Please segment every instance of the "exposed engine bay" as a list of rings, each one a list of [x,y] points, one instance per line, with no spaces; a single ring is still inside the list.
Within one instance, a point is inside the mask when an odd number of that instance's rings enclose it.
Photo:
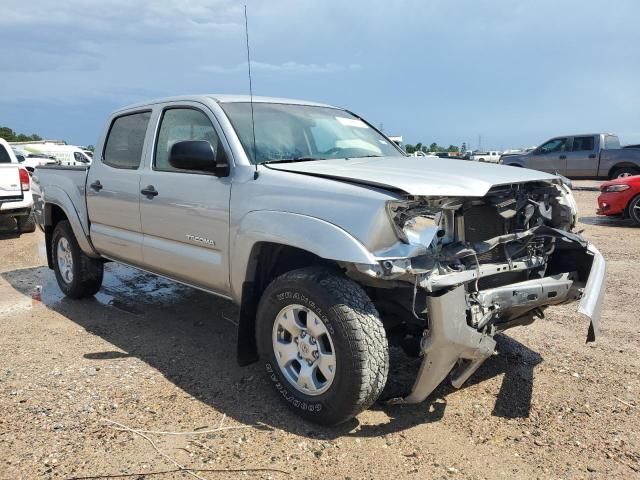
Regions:
[[[458,388],[495,349],[494,335],[511,327],[532,323],[536,318],[543,318],[546,307],[580,300],[583,296],[593,267],[604,269],[604,261],[599,253],[579,235],[571,231],[575,225],[577,213],[575,201],[569,188],[561,182],[531,182],[493,187],[484,197],[411,197],[387,203],[387,211],[399,241],[396,245],[376,253],[380,265],[356,265],[347,269],[350,275],[369,288],[378,308],[397,321],[387,327],[390,332],[399,331],[405,346],[414,336],[415,351],[425,359],[412,393],[398,402],[419,402],[425,399],[456,365],[451,382]],[[591,319],[587,341],[595,341],[601,298],[599,294],[597,304],[582,312]],[[590,287],[601,291],[602,284]]]

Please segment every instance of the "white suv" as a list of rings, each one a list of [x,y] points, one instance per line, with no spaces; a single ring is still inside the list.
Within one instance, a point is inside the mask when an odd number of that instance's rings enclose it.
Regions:
[[[32,214],[33,204],[33,199],[31,189],[31,179],[29,173],[26,168],[20,165],[13,151],[10,146],[4,139],[0,139],[0,219],[7,217],[15,218],[20,232],[34,232],[36,225]]]

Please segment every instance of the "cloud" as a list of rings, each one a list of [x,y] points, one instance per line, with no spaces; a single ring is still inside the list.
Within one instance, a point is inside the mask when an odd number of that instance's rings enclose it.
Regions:
[[[314,63],[306,64],[290,61],[278,64],[254,61],[251,62],[252,71],[269,72],[280,72],[302,74],[328,74],[346,71],[355,71],[361,69],[361,65],[357,64],[341,65],[333,63],[318,64]],[[225,74],[231,74],[245,72],[247,69],[247,63],[240,63],[233,66],[209,65],[203,66],[199,69],[206,72]]]

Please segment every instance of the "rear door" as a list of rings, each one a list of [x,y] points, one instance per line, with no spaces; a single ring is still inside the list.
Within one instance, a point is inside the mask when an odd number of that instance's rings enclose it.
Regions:
[[[590,177],[597,174],[598,164],[599,136],[590,135],[588,136],[576,136],[571,139],[571,149],[567,153],[567,165],[566,176],[570,178]]]
[[[140,206],[142,229],[144,235],[143,254],[146,268],[150,270],[189,284],[225,295],[229,292],[228,240],[229,234],[229,206],[231,187],[231,177],[218,177],[211,173],[176,169],[169,164],[169,152],[174,143],[186,140],[208,140],[219,158],[229,152],[214,115],[205,107],[199,103],[181,102],[165,105],[161,111],[155,145],[150,157],[150,167],[144,170],[141,180],[141,190],[155,193],[140,196]]]
[[[557,173],[566,175],[567,153],[569,146],[569,137],[559,137],[550,140],[539,147],[530,154],[527,158],[526,167],[537,170],[550,173]]]
[[[101,158],[92,165],[88,173],[86,190],[87,206],[90,223],[90,233],[93,244],[100,253],[108,257],[137,266],[142,263],[142,237],[139,206],[140,192],[140,169],[146,145],[147,130],[151,114],[151,110],[146,110],[119,115],[112,120],[102,151]]]

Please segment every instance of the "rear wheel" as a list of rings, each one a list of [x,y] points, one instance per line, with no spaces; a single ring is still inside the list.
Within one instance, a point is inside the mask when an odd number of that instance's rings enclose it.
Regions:
[[[20,233],[33,233],[36,229],[36,223],[33,214],[28,214],[30,215],[17,217],[17,222]]]
[[[374,403],[385,386],[389,366],[388,347],[384,329],[374,305],[359,285],[336,272],[325,268],[305,268],[289,272],[275,279],[266,289],[260,301],[257,317],[257,342],[267,377],[289,407],[304,418],[320,424],[333,425],[350,419]]]
[[[59,287],[68,298],[82,298],[91,296],[98,292],[101,286],[103,277],[103,263],[98,259],[92,258],[83,253],[78,244],[68,220],[58,222],[54,229],[51,242],[54,270]]]
[[[638,170],[632,167],[622,167],[614,170],[610,176],[610,179],[622,178],[631,176],[638,175]]]
[[[640,195],[638,195],[629,203],[628,210],[628,214],[629,218],[631,218],[635,225],[640,226]]]

